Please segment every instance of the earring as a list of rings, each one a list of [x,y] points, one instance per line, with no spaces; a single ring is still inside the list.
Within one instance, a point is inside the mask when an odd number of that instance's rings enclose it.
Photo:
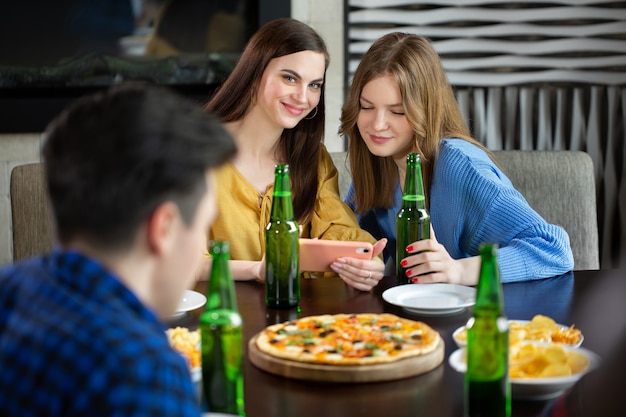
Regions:
[[[309,120],[313,119],[317,114],[318,108],[316,105],[315,110],[313,115],[309,117],[305,117],[304,119]]]

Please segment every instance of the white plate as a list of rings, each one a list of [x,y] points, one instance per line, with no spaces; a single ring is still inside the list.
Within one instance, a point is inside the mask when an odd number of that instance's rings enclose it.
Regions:
[[[185,290],[183,297],[177,309],[177,312],[184,312],[193,310],[203,306],[207,301],[206,297],[202,294],[198,292],[191,290]]]
[[[466,340],[460,339],[459,336],[465,327],[466,326],[461,326],[454,331],[452,335],[454,341],[458,347],[464,347],[466,344]],[[576,347],[580,347],[585,337],[581,334],[579,341],[574,345],[563,344],[566,346]],[[526,324],[530,322],[529,320],[509,320],[509,323],[513,322],[522,324]],[[557,326],[564,330],[568,329],[570,327],[557,323]],[[532,339],[527,341],[532,342]]]
[[[589,359],[589,367],[584,371],[570,376],[560,377],[532,378],[511,378],[511,394],[513,399],[521,399],[544,400],[557,397],[567,389],[574,385],[582,376],[599,365],[600,359],[596,354],[584,348],[575,348],[566,346],[565,349],[571,350],[575,350],[586,355]],[[465,348],[462,348],[455,351],[449,356],[449,365],[458,372],[462,373],[466,373]]]
[[[172,318],[179,317],[183,315],[187,312],[198,308],[203,306],[206,302],[206,297],[202,294],[198,292],[191,290],[185,290],[183,297],[177,308],[176,312],[169,317]]]
[[[442,315],[458,313],[466,308],[475,304],[476,289],[472,287],[450,284],[433,283],[435,284],[409,284],[396,286],[386,290],[382,295],[384,300],[392,304],[402,307],[411,312],[426,315]]]

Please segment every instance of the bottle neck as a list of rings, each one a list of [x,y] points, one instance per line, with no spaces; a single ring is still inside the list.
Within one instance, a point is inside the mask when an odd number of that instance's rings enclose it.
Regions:
[[[481,266],[476,298],[475,310],[486,310],[495,311],[502,315],[504,314],[504,306],[502,290],[499,271],[496,257],[495,250],[490,247],[489,249],[481,249]]]
[[[272,204],[270,215],[272,219],[290,220],[294,219],[292,196],[288,171],[280,170],[276,170]]]
[[[403,208],[411,208],[424,209],[426,208],[423,182],[422,178],[421,165],[418,157],[413,154],[409,154],[407,157],[407,166],[405,180],[405,185],[403,193]]]
[[[217,250],[213,246],[211,252],[213,259],[211,269],[211,274],[208,286],[206,311],[217,310],[227,310],[238,311],[233,279],[229,264],[229,251],[220,246],[221,250]]]

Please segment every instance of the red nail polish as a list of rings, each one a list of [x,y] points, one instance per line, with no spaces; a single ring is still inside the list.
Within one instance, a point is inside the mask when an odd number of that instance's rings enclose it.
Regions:
[[[411,272],[410,270],[406,270],[405,273],[405,274],[408,278],[409,276],[410,278]]]
[[[412,283],[418,283],[418,281],[419,281],[417,277],[415,277],[411,279]]]
[[[410,246],[406,247],[406,252],[411,252],[413,251],[413,247],[412,245],[408,245]]]
[[[406,260],[402,260],[401,262],[401,266],[404,267],[406,267],[408,263]]]

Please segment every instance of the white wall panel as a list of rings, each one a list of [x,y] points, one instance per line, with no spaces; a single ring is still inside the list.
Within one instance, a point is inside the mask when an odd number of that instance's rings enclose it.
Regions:
[[[362,55],[375,39],[391,31],[415,33],[430,38],[441,57],[449,79],[454,86],[461,109],[474,136],[492,149],[534,149],[583,150],[591,155],[595,167],[602,268],[622,264],[619,254],[626,253],[626,82],[626,2],[599,0],[508,1],[500,0],[348,0],[347,76],[350,80]]]

